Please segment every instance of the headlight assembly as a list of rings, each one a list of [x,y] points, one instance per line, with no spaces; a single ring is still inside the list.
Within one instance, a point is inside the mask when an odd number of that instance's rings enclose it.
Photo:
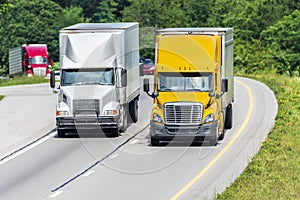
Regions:
[[[69,112],[67,111],[57,111],[56,114],[58,116],[64,117],[65,116],[69,116]]]
[[[210,114],[206,116],[204,120],[204,123],[207,123],[215,121],[214,120],[214,114]]]
[[[163,121],[160,115],[159,115],[155,113],[153,115],[153,119],[155,122],[162,123]]]
[[[106,110],[104,113],[104,115],[117,115],[118,114],[117,110]]]

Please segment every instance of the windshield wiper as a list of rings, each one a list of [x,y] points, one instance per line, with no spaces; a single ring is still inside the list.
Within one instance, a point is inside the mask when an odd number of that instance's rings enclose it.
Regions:
[[[203,90],[198,89],[194,88],[196,89],[188,89],[185,91],[191,91],[204,92]]]
[[[100,83],[96,82],[77,82],[70,85],[73,85],[71,86],[76,85],[97,85]]]
[[[165,88],[163,89],[158,90],[162,92],[167,91],[172,91],[172,90],[168,88]]]
[[[100,83],[96,82],[84,82],[83,85],[98,85]]]
[[[70,84],[71,86],[78,85],[83,85],[85,83],[83,82],[78,82]]]

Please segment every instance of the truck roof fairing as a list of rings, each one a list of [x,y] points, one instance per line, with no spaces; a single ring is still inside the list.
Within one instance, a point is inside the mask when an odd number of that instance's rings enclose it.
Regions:
[[[200,27],[196,28],[169,28],[158,30],[157,30],[155,34],[157,35],[162,34],[162,35],[169,34],[177,34],[175,35],[182,34],[195,34],[200,35],[198,34],[207,35],[224,35],[225,33],[230,34],[234,33],[233,32],[233,28],[217,28],[203,27]]]
[[[113,55],[104,59],[100,62],[82,62],[78,63],[74,62],[71,60],[66,56],[63,57],[63,65],[61,65],[61,69],[70,69],[87,68],[112,68],[116,67],[115,65],[116,55]]]
[[[114,61],[117,56],[121,56],[123,55],[118,55],[119,49],[124,48],[116,44],[121,44],[118,42],[120,39],[120,33],[111,34],[107,33],[82,33],[78,34],[68,34],[60,36],[65,37],[64,42],[61,47],[61,54],[62,68],[72,68],[85,67],[89,68],[98,67],[111,67]]]
[[[81,23],[77,24],[61,29],[60,32],[67,31],[67,32],[70,31],[89,30],[102,30],[100,31],[107,30],[115,30],[120,29],[120,30],[137,28],[138,24],[137,22],[125,22],[123,23]]]
[[[220,55],[220,51],[217,47],[217,42],[220,42],[218,37],[205,35],[188,35],[184,36],[180,35],[162,35],[157,37],[158,46],[157,59],[157,71],[169,71],[196,72],[200,70],[202,71],[211,72],[215,70],[219,55]]]
[[[28,55],[28,57],[31,57],[32,55],[36,56],[40,56],[44,57],[48,56],[47,47],[45,44],[41,44],[39,45],[25,45],[23,46]]]

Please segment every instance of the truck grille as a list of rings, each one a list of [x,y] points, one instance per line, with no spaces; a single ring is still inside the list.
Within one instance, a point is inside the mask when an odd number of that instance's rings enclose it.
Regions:
[[[81,114],[85,113],[86,114],[91,113],[95,114],[95,113],[99,114],[100,111],[99,106],[99,100],[97,99],[76,99],[78,100],[73,100],[73,109],[74,115],[82,113]]]
[[[45,76],[46,74],[46,68],[42,68],[38,67],[39,68],[33,68],[33,72],[34,76]]]
[[[175,125],[197,125],[201,124],[202,120],[203,106],[201,103],[178,102],[179,103],[167,103],[164,105],[165,109],[165,120],[166,124]]]

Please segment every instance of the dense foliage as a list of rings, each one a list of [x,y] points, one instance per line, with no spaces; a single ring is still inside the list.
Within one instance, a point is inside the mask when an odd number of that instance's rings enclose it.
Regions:
[[[58,36],[57,31],[59,27],[55,22],[58,18],[59,14],[62,12],[62,8],[60,6],[49,0],[35,0],[31,1],[23,0],[10,1],[14,6],[8,13],[1,18],[0,23],[0,33],[1,37],[0,44],[0,65],[5,72],[7,72],[8,60],[8,49],[13,47],[20,46],[23,44],[32,44],[39,43],[37,44],[46,43],[48,46],[49,50],[55,59],[58,54]]]
[[[8,11],[12,6],[12,4],[10,4],[10,0],[0,0],[0,17],[2,17],[2,15],[8,12]]]
[[[0,7],[0,75],[7,74],[8,58],[8,49],[26,43],[48,43],[50,54],[53,60],[58,62],[58,32],[60,28],[80,22],[105,22],[138,21],[140,25],[140,38],[141,56],[154,58],[154,43],[153,34],[156,29],[170,27],[233,27],[235,31],[235,68],[246,73],[267,69],[274,69],[281,74],[287,74],[291,76],[300,76],[299,51],[299,30],[300,19],[299,14],[300,4],[299,0],[255,0],[251,1],[243,0],[238,1],[224,0],[154,0],[150,1],[144,0],[87,0],[83,1],[77,0],[34,0],[30,1],[22,0],[0,0]]]

